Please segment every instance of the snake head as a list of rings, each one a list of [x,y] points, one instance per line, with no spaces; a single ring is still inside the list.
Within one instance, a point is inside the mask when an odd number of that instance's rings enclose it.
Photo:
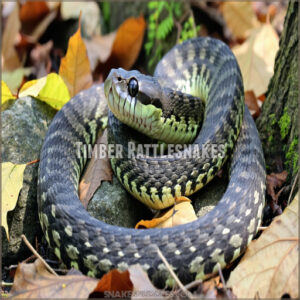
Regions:
[[[159,138],[162,129],[161,124],[161,120],[163,105],[163,91],[159,83],[155,78],[145,75],[144,75],[137,71],[127,71],[121,68],[111,70],[104,84],[104,91],[109,108],[112,112],[120,121],[133,128],[153,138]]]

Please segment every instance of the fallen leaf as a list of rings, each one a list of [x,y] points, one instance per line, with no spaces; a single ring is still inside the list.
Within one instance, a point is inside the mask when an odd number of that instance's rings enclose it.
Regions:
[[[46,30],[48,27],[56,17],[58,12],[57,10],[53,10],[48,14],[35,26],[34,25],[34,29],[30,34],[30,41],[37,43],[40,38]]]
[[[249,91],[245,92],[245,102],[251,114],[254,119],[258,117],[260,114],[260,107],[259,107],[257,98],[254,93],[253,91]]]
[[[91,298],[103,298],[103,292],[104,294],[104,298],[128,298],[129,292],[130,294],[134,286],[130,280],[129,274],[128,270],[121,272],[116,269],[113,269],[108,273],[103,276],[99,281],[96,287],[91,295]]]
[[[147,274],[142,268],[139,264],[134,264],[136,265],[133,265],[128,268],[130,279],[133,285],[133,292],[131,298],[132,299],[139,299],[142,297],[152,298],[163,297],[163,293],[159,290],[154,287]]]
[[[149,220],[142,220],[137,223],[135,227],[136,229],[147,228],[162,228],[173,227],[182,224],[188,223],[198,219],[197,218],[193,207],[191,204],[191,200],[185,197],[180,197],[176,199],[176,204],[170,209],[160,217]]]
[[[14,299],[43,298],[51,299],[52,298],[71,298],[76,299],[80,298],[87,299],[90,293],[94,290],[98,283],[98,280],[96,279],[81,275],[56,276],[50,273],[45,267],[41,260],[37,259],[34,263],[27,264],[23,263],[19,264],[16,272],[12,289],[10,294]]]
[[[277,8],[276,4],[272,4],[264,2],[260,2],[256,1],[258,2],[252,2],[252,5],[255,12],[259,21],[263,23],[269,22],[268,21],[268,19],[272,19],[276,14],[277,12]]]
[[[7,71],[2,73],[2,78],[6,83],[10,89],[13,94],[17,94],[18,92],[18,90],[23,81],[24,76],[28,76],[31,73],[32,69],[30,68],[19,68],[13,71]]]
[[[34,74],[35,74],[37,78],[40,78],[50,73],[51,67],[51,63],[50,52],[53,47],[53,43],[52,40],[51,40],[46,43],[42,45],[38,44],[36,45],[34,49],[31,50],[30,55],[31,60],[34,66],[35,70]]]
[[[70,97],[68,89],[63,80],[57,73],[51,73],[46,76],[39,79],[26,82],[22,87],[19,93],[19,97],[31,96],[37,98],[42,101],[46,102],[49,105],[58,110],[67,102],[69,101]]]
[[[15,5],[15,6],[12,12],[9,16],[6,22],[3,34],[2,43],[2,66],[4,71],[11,71],[21,67],[21,62],[15,48],[15,44],[17,36],[21,27],[19,16],[19,5]]]
[[[46,1],[26,1],[21,7],[20,14],[20,18],[21,22],[35,22],[40,20],[46,15],[49,13],[49,9],[46,3]]]
[[[298,234],[298,221],[299,217],[298,208],[298,193],[294,200],[285,210],[282,215],[276,217],[268,228],[264,230],[260,237],[250,244],[244,256],[239,264],[233,272],[231,272],[229,280],[227,284],[232,287],[234,293],[239,298],[244,298],[253,299],[256,295],[261,299],[265,298],[274,299],[280,299],[284,294],[288,294],[290,298],[298,299],[298,272],[299,268],[298,263],[298,246],[299,241]]]
[[[66,56],[62,58],[59,71],[59,75],[63,78],[69,90],[71,98],[82,90],[89,88],[93,82],[89,60],[87,55],[87,51],[84,43],[81,37],[80,24],[80,18],[77,32],[70,38],[67,51]]]
[[[100,9],[98,4],[94,1],[77,1],[79,2],[71,1],[62,1],[60,11],[62,20],[74,19],[78,19],[78,18],[81,13],[81,27],[82,33],[84,37],[92,37],[101,33],[101,24]]]
[[[101,181],[112,181],[112,171],[107,153],[105,150],[105,155],[103,158],[99,157],[100,145],[104,145],[107,150],[107,129],[102,133],[104,134],[99,135],[92,154],[92,157],[80,182],[79,187],[79,196],[80,200],[85,208],[87,208],[89,202],[92,197],[96,191],[101,185]]]
[[[23,177],[26,164],[14,164],[10,162],[5,162],[1,164],[2,169],[1,173],[2,181],[2,195],[1,193],[2,201],[1,222],[1,226],[3,226],[6,232],[9,241],[9,236],[7,220],[7,213],[15,208],[18,199],[19,193],[23,185]]]
[[[226,23],[228,27],[236,38],[240,39],[244,39],[248,37],[249,33],[253,28],[257,28],[260,24],[256,16],[250,1],[245,2],[225,1],[221,7],[222,12]]]
[[[128,70],[132,67],[138,56],[142,45],[146,24],[144,19],[142,16],[137,18],[129,18],[122,23],[118,29],[116,35],[112,48],[111,53],[109,57],[105,63],[99,63],[95,71],[101,79],[101,81],[106,78],[111,69],[120,67]]]
[[[288,175],[288,171],[284,171],[280,173],[272,173],[269,175],[267,175],[266,180],[267,194],[271,196],[272,200],[276,202],[277,203],[279,195],[280,192],[276,193],[276,189],[281,188],[282,186],[286,181]]]
[[[16,99],[16,97],[12,95],[12,94],[5,82],[2,79],[1,86],[1,103],[2,105],[6,102],[11,99]]]
[[[142,16],[138,18],[130,18],[125,21],[118,29],[116,37],[112,47],[112,57],[118,60],[119,65],[125,69],[129,69],[133,64],[137,58],[141,48],[143,40],[144,33],[146,26],[146,22]]]
[[[99,61],[103,63],[107,60],[111,53],[112,47],[114,41],[116,36],[116,32],[112,32],[108,34],[103,36],[97,35],[99,36],[95,36],[90,40],[85,39],[84,41],[86,46],[91,68],[94,71]]]
[[[274,63],[276,54],[279,47],[279,41],[278,36],[270,24],[264,24],[259,28],[252,30],[248,39],[241,45],[234,47],[232,50],[236,56],[243,76],[245,91],[253,91],[258,97],[266,92],[270,80],[273,74]]]

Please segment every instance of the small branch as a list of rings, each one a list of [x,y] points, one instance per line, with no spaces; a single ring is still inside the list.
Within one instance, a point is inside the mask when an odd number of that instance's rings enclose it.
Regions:
[[[159,248],[157,246],[157,252],[159,256],[167,268],[171,275],[174,279],[176,283],[177,283],[179,287],[186,296],[190,299],[195,299],[193,295],[189,292],[181,282],[177,276],[174,272],[164,256],[163,255]]]
[[[201,280],[196,280],[186,285],[185,286],[186,289],[188,290],[197,286],[203,282],[203,280],[199,279]]]
[[[27,246],[32,252],[33,254],[41,260],[49,271],[50,272],[55,275],[58,276],[58,275],[47,263],[38,253],[32,246],[25,236],[25,235],[22,234],[21,236],[24,242]]]
[[[262,231],[268,228],[269,227],[264,226],[260,226],[258,229],[258,231]]]
[[[298,173],[297,171],[297,174],[294,180],[290,194],[288,200],[287,205],[289,205],[291,200],[292,195],[295,187],[298,180],[299,171]]]
[[[29,257],[24,260],[23,259],[23,263],[27,263],[37,257],[34,255],[33,255]]]
[[[30,162],[29,162],[26,164],[27,166],[38,162],[41,160],[37,159],[35,160],[34,160]]]
[[[13,283],[7,282],[2,281],[1,284],[3,286],[13,286]]]
[[[221,268],[220,263],[217,263],[219,275],[223,286],[226,294],[227,298],[230,299],[230,295],[228,294],[226,285],[223,274]]]

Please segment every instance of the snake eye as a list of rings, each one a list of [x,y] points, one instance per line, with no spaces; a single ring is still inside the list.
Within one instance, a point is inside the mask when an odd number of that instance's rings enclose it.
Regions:
[[[135,78],[131,78],[128,84],[128,91],[131,97],[135,97],[138,92],[138,82]]]

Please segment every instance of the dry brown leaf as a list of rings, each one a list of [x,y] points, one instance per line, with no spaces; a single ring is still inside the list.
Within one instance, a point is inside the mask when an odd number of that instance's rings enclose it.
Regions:
[[[36,77],[39,78],[45,76],[50,73],[51,69],[51,63],[50,52],[53,47],[53,43],[52,40],[51,40],[46,43],[42,45],[38,44],[35,47],[30,53],[30,57],[34,66],[35,70]]]
[[[30,37],[29,37],[31,42],[37,42],[39,39],[41,37],[48,27],[56,17],[57,15],[57,10],[53,10],[43,18],[39,24],[35,26],[33,31],[30,33]]]
[[[298,221],[299,217],[298,208],[298,193],[294,200],[285,210],[283,214],[275,218],[269,227],[263,231],[262,235],[256,240],[251,243],[240,263],[231,274],[227,284],[233,288],[233,292],[240,298],[249,298],[253,299],[256,295],[261,299],[266,298],[273,299],[282,297],[284,294],[288,294],[292,298],[298,298],[298,271],[299,267],[298,256]]]
[[[49,10],[48,5],[47,7],[46,1],[27,1],[21,6],[20,15],[20,20],[23,22],[35,22],[41,19],[46,15],[48,14]]]
[[[250,1],[246,2],[242,1],[241,2],[233,1],[226,1],[222,6],[222,10],[224,18],[229,29],[230,29],[234,36],[240,39],[244,39],[248,37],[250,31],[254,28],[260,27],[259,21],[258,21]]]
[[[253,118],[257,118],[260,114],[260,107],[259,107],[257,98],[253,91],[249,91],[245,92],[245,102]]]
[[[279,192],[277,193],[274,191],[277,189],[282,187],[282,186],[286,181],[288,175],[288,171],[284,171],[280,173],[272,173],[266,177],[267,194],[270,195],[273,201],[277,202],[279,196]]]
[[[17,3],[9,16],[6,22],[2,40],[2,53],[3,71],[11,71],[21,67],[21,62],[15,48],[15,44],[17,36],[21,27],[19,16],[19,6]]]
[[[116,36],[116,32],[112,32],[108,34],[103,36],[96,36],[92,38],[94,39],[89,40],[85,39],[84,41],[87,49],[89,60],[91,65],[91,69],[94,70],[99,62],[103,63],[107,60],[111,53],[112,46]]]
[[[93,152],[92,157],[80,182],[79,187],[79,197],[84,207],[87,208],[89,202],[92,197],[96,191],[101,185],[101,181],[112,181],[112,171],[109,160],[107,155],[103,158],[96,157],[98,147],[99,144],[107,145],[107,129],[98,137],[95,148],[97,150]]]
[[[149,297],[154,298],[163,296],[162,292],[154,287],[147,274],[138,263],[129,267],[128,269],[130,277],[130,279],[133,285],[133,294],[130,299],[141,299],[141,297]]]
[[[149,220],[142,220],[137,223],[135,227],[136,229],[147,228],[163,228],[172,227],[183,224],[191,222],[197,219],[194,209],[191,203],[191,200],[185,197],[180,197],[176,199],[177,204],[170,209],[160,217]]]
[[[257,97],[258,97],[266,92],[269,82],[273,74],[274,63],[276,54],[279,47],[279,41],[278,36],[270,24],[264,24],[259,28],[252,30],[249,37],[242,45],[234,47],[232,50],[236,56],[243,76],[245,91],[253,91]]]
[[[93,82],[89,60],[87,54],[86,48],[81,36],[80,23],[80,18],[77,32],[69,39],[68,49],[65,57],[62,58],[60,67],[59,71],[59,75],[63,78],[69,90],[71,98],[82,90],[89,88]]]
[[[98,283],[98,280],[96,279],[81,275],[55,276],[47,270],[41,260],[37,259],[34,263],[27,264],[23,263],[19,264],[15,275],[12,289],[10,295],[15,299],[19,298],[21,299],[36,298],[38,299],[45,298],[49,299],[54,298],[71,298],[75,299],[82,298],[88,298],[89,294],[94,290]]]

